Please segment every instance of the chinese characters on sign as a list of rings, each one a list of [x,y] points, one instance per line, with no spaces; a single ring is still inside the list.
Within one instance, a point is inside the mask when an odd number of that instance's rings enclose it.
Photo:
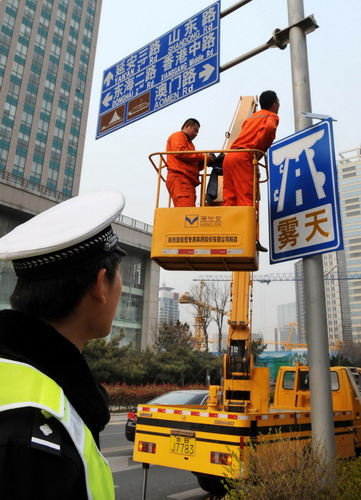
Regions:
[[[220,17],[220,1],[218,1],[141,49],[104,71],[96,138],[100,137],[142,118],[219,81],[219,39]]]
[[[238,243],[238,235],[197,235],[193,236],[181,235],[173,235],[171,236],[167,236],[167,244],[192,243]]]
[[[342,236],[337,183],[337,176],[332,131],[332,120],[325,120],[312,127],[306,129],[276,143],[269,149],[269,167],[270,171],[269,194],[270,214],[271,263],[279,262],[326,252],[342,249]]]

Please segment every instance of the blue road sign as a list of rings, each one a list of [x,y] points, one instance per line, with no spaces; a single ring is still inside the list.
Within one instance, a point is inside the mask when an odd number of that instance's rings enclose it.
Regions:
[[[268,153],[270,177],[268,191],[269,199],[270,257],[271,264],[331,251],[340,250],[343,246],[334,145],[331,119],[328,119],[273,144]]]
[[[96,138],[99,138],[195,93],[219,81],[220,0],[213,4],[131,55],[123,59],[103,72],[103,78]]]

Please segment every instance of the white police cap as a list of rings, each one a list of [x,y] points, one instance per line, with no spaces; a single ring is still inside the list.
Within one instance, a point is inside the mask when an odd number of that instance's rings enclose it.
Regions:
[[[15,271],[18,276],[34,277],[55,275],[78,266],[90,263],[116,250],[123,256],[127,253],[119,247],[117,236],[112,232],[111,224],[118,216],[124,208],[125,200],[124,196],[116,191],[101,191],[77,196],[61,203],[47,210],[18,226],[0,239],[0,260],[12,260]]]

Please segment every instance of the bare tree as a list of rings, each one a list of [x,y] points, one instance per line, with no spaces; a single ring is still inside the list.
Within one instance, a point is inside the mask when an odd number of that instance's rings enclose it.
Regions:
[[[201,281],[196,285],[190,286],[190,293],[185,294],[181,299],[184,302],[193,304],[196,310],[195,319],[196,326],[195,333],[195,337],[201,337],[201,342],[208,353],[209,342],[208,327],[213,320],[217,325],[218,335],[217,349],[219,353],[222,351],[223,328],[226,322],[226,317],[229,312],[230,292],[229,284],[224,282],[213,282],[207,283]]]
[[[214,322],[216,323],[218,332],[218,352],[221,353],[222,349],[223,328],[226,323],[227,325],[227,315],[229,314],[230,302],[230,286],[228,282],[214,281],[216,282],[210,282],[209,287],[212,308],[213,314],[212,314]]]
[[[195,337],[201,335],[204,346],[206,352],[209,352],[209,342],[208,329],[211,322],[213,320],[209,306],[211,302],[210,289],[209,285],[202,281],[197,284],[191,285],[190,290],[190,294],[188,294],[189,301],[194,307],[197,313],[194,315],[196,326]]]

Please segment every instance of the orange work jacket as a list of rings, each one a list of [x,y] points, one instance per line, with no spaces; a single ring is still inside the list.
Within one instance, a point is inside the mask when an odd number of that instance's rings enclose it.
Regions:
[[[199,171],[203,169],[204,163],[204,155],[200,153],[193,153],[195,154],[179,155],[167,155],[168,172],[181,174],[187,177],[191,182],[195,186],[199,185]],[[172,134],[168,139],[166,147],[166,151],[195,151],[195,147],[184,132],[179,131]]]
[[[248,118],[244,122],[240,133],[236,140],[232,144],[231,149],[258,149],[266,152],[271,145],[275,138],[277,126],[279,122],[279,118],[277,114],[267,110],[261,109],[253,114]]]

